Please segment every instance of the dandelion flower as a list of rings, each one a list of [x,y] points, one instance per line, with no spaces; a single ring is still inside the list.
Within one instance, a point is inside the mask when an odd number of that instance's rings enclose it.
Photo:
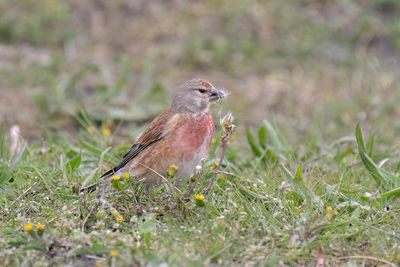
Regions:
[[[130,175],[129,176],[129,172],[125,172],[124,171],[123,176],[125,179],[129,179]]]
[[[212,172],[216,170],[219,165],[219,163],[220,162],[216,161],[210,166],[209,170]]]
[[[31,223],[29,223],[24,226],[24,231],[27,232],[31,232],[33,229],[33,224]]]
[[[37,223],[37,227],[38,231],[43,231],[45,227],[45,225],[41,223]]]
[[[195,196],[195,200],[200,201],[204,201],[205,197],[203,194],[196,194]]]
[[[204,203],[205,196],[202,194],[197,194],[194,196],[195,202],[195,204],[200,207],[204,207],[205,205],[205,201]]]
[[[169,166],[169,169],[167,173],[169,177],[174,177],[176,174],[178,170],[178,166],[174,164],[173,164]]]
[[[111,136],[111,130],[108,128],[104,128],[102,131],[103,136],[107,138],[110,136]]]
[[[117,217],[116,215],[116,220],[119,224],[120,223],[124,221],[124,217],[122,215],[118,215]]]
[[[119,181],[121,177],[119,175],[115,175],[112,177],[113,181]]]
[[[338,213],[338,212],[331,207],[329,206],[327,206],[326,209],[326,218],[327,216],[328,220],[333,220],[331,219],[335,218]]]
[[[117,257],[119,254],[117,250],[111,250],[110,252],[110,256],[113,257]]]

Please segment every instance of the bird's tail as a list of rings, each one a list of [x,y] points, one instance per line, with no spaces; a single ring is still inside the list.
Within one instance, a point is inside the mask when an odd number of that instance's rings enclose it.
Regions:
[[[115,167],[102,174],[97,182],[82,188],[80,190],[81,193],[84,192],[90,193],[96,190],[97,187],[99,186],[100,182],[114,174],[116,172],[116,168]]]

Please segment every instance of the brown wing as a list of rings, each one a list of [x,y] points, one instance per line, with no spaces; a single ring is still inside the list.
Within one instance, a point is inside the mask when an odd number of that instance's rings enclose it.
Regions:
[[[103,178],[113,174],[122,168],[142,151],[153,144],[164,138],[168,134],[169,130],[167,126],[174,114],[170,109],[168,109],[162,113],[153,120],[145,131],[138,139],[128,152],[124,155],[122,160],[119,164],[102,175],[101,178]]]

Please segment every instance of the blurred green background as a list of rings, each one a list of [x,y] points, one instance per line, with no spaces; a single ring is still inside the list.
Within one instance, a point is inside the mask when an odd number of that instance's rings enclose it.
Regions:
[[[134,135],[138,125],[150,119],[167,105],[177,86],[189,78],[204,78],[230,91],[231,95],[225,104],[216,108],[214,112],[232,110],[240,126],[259,126],[264,119],[273,119],[293,142],[307,141],[312,137],[328,140],[352,133],[357,120],[363,123],[365,129],[377,132],[382,139],[391,142],[400,133],[400,79],[399,75],[400,35],[400,2],[395,0],[357,1],[344,0],[328,1],[277,1],[221,1],[217,0],[199,1],[186,1],[70,0],[66,1],[48,0],[0,1],[0,121],[7,126],[19,124],[24,137],[30,140],[41,140],[46,130],[74,132],[78,125],[74,117],[83,107],[94,120],[102,121],[108,119],[129,122],[117,132],[124,137]]]

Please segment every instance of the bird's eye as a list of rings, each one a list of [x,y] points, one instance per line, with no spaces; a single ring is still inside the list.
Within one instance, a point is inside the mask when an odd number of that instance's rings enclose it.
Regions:
[[[207,91],[204,89],[198,89],[199,92],[203,94],[204,93]]]

